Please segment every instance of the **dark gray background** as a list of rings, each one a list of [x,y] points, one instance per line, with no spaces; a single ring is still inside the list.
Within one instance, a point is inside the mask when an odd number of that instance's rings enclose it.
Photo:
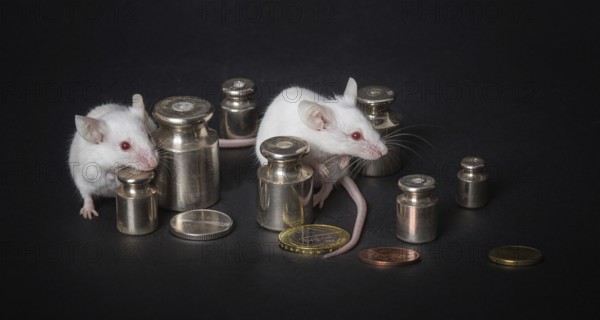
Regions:
[[[262,315],[271,317],[314,318],[383,316],[437,318],[509,318],[556,317],[564,313],[584,319],[598,313],[596,287],[591,284],[598,273],[589,259],[596,255],[599,207],[598,138],[600,123],[597,100],[598,56],[597,6],[585,4],[555,4],[532,1],[311,1],[182,1],[152,5],[142,1],[90,2],[77,0],[63,3],[55,1],[1,1],[2,51],[1,99],[3,150],[0,181],[2,194],[0,258],[4,311],[18,315],[57,315],[100,318],[134,316],[160,318],[184,316],[234,318]],[[125,236],[116,231],[114,199],[97,201],[100,217],[89,222],[77,214],[82,203],[68,174],[67,152],[74,129],[73,116],[105,102],[130,103],[132,93],[142,93],[148,109],[159,99],[173,95],[198,95],[219,106],[221,81],[238,76],[251,78],[258,84],[257,100],[262,111],[277,92],[290,84],[301,84],[324,94],[341,93],[350,75],[362,86],[381,83],[394,89],[399,97],[392,108],[403,113],[408,132],[429,140],[433,147],[415,138],[406,140],[417,153],[406,150],[404,170],[386,178],[355,178],[368,203],[369,213],[361,241],[353,251],[332,260],[284,253],[277,247],[276,234],[262,229],[255,222],[255,160],[251,149],[221,150],[221,199],[213,208],[226,212],[236,221],[235,231],[226,238],[208,242],[193,242],[177,239],[168,232],[168,222],[174,213],[160,210],[160,229],[149,236]],[[420,247],[402,243],[394,236],[396,183],[401,176],[415,173],[431,174],[438,182],[440,224],[438,240]],[[453,199],[460,158],[476,154],[488,161],[492,198],[486,207],[475,210],[459,209]],[[418,249],[424,257],[419,264],[382,270],[359,262],[359,250],[378,246],[400,246]],[[485,255],[493,246],[510,244],[532,245],[542,250],[546,259],[535,267],[509,268],[491,264]],[[356,209],[345,191],[339,187],[318,214],[317,221],[352,230]],[[217,107],[210,127],[219,128]]]

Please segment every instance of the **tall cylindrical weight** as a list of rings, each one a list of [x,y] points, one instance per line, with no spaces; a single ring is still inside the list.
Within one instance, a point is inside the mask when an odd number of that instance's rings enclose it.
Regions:
[[[389,175],[398,171],[402,165],[402,160],[400,150],[400,138],[399,131],[402,126],[402,115],[398,112],[389,110],[390,105],[395,101],[395,94],[393,90],[384,86],[368,86],[362,88],[358,91],[357,102],[362,109],[365,116],[384,140],[388,141],[388,153],[377,160],[368,161],[362,170],[363,175],[368,176],[382,176]]]
[[[255,85],[253,81],[245,78],[233,78],[224,82],[222,86],[222,90],[225,96],[221,103],[220,137],[226,139],[238,139],[251,138],[256,136],[257,132],[258,117],[256,108],[256,104],[252,96],[255,91]]]
[[[396,235],[400,240],[411,243],[423,243],[433,241],[437,235],[437,224],[438,218],[436,208],[438,198],[430,193],[435,187],[435,181],[432,177],[424,175],[409,175],[403,177],[399,180],[398,185],[402,192],[397,198],[397,212]]]
[[[213,109],[210,103],[202,98],[187,96],[176,96],[161,100],[154,105],[153,115],[159,124],[159,128],[153,132],[153,138],[159,149],[160,159],[155,180],[158,193],[158,205],[163,208],[175,211],[183,211],[206,208],[217,202],[219,198],[219,177],[218,136],[217,132],[206,125],[213,113]]]
[[[155,175],[152,171],[141,171],[131,168],[123,168],[118,171],[118,179],[120,184],[116,191],[116,223],[118,231],[125,234],[134,235],[141,235],[150,233],[156,230],[158,226],[156,194],[156,190],[149,185]]]
[[[309,146],[307,142],[299,138],[282,136],[278,136],[265,140],[260,147],[261,154],[268,160],[268,164],[259,168],[257,173],[258,177],[257,222],[264,228],[275,231],[281,231],[290,227],[310,223],[314,220],[313,209],[313,168],[303,164],[301,160],[309,151]]]

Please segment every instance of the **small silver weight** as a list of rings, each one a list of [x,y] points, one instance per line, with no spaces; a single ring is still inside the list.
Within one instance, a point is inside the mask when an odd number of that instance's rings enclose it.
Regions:
[[[402,163],[400,149],[398,145],[400,143],[399,130],[402,126],[403,116],[398,112],[389,110],[390,105],[395,101],[395,94],[393,90],[384,86],[368,86],[362,88],[358,91],[357,100],[358,104],[362,107],[363,113],[368,120],[372,123],[373,127],[382,137],[394,142],[393,145],[388,146],[388,153],[379,159],[367,163],[362,172],[366,176],[385,176],[396,172],[401,169]]]
[[[150,184],[154,176],[154,172],[150,171],[141,171],[128,167],[118,170],[117,178],[121,182],[116,192],[116,223],[118,231],[125,234],[134,235],[141,235],[150,233],[156,230],[158,226],[157,210],[156,191]]]
[[[206,124],[213,115],[213,109],[210,103],[202,98],[190,96],[176,96],[160,100],[154,105],[153,117],[159,124],[159,128],[153,132],[153,138],[159,149],[160,158],[155,181],[158,194],[158,203],[159,207],[175,211],[183,211],[206,208],[217,202],[219,198],[219,176],[218,135],[216,131],[210,128]]]
[[[257,222],[264,228],[275,231],[281,231],[290,227],[311,223],[314,219],[313,208],[313,169],[302,163],[302,159],[310,150],[307,142],[300,138],[284,136],[277,136],[265,140],[260,147],[261,154],[268,160],[267,164],[259,168],[257,172],[258,177]]]
[[[438,198],[430,193],[435,189],[435,179],[429,176],[416,174],[402,177],[398,182],[398,186],[402,192],[397,198],[397,210],[396,233],[397,238],[403,241],[411,243],[423,243],[433,241],[437,235],[437,224],[438,218],[436,210]]]
[[[462,159],[461,164],[462,169],[457,173],[458,183],[457,188],[456,201],[458,205],[467,208],[478,208],[484,206],[488,200],[488,193],[487,180],[488,176],[485,170],[485,162],[482,158],[476,157],[466,157]]]
[[[256,88],[253,81],[245,78],[234,78],[226,81],[222,84],[222,90],[225,96],[221,103],[220,136],[225,139],[236,139],[251,138],[256,136],[257,132],[258,117],[256,108],[256,104],[253,97]]]

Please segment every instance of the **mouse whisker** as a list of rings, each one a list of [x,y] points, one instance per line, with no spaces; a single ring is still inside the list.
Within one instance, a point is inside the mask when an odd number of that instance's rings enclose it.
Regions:
[[[409,129],[417,128],[422,127],[440,128],[442,128],[443,127],[438,125],[422,124],[417,124],[415,125],[405,126],[396,130],[397,131],[401,131]]]
[[[399,154],[397,154],[393,153],[388,155],[389,159],[393,162],[401,162],[402,160],[402,156]]]
[[[365,167],[369,162],[369,160],[367,160],[360,158],[353,158],[352,165],[352,178],[356,178],[359,174],[363,173]]]
[[[386,141],[391,138],[402,137],[413,137],[422,141],[429,145],[430,147],[435,148],[435,146],[430,142],[426,139],[422,137],[415,134],[403,133],[400,134],[392,135],[388,137],[389,136],[384,137],[383,139]]]
[[[418,135],[405,132],[399,132],[395,131],[383,137],[382,139],[387,147],[393,150],[398,150],[398,148],[409,150],[420,158],[422,159],[421,154],[416,150],[424,151],[428,150],[427,146],[433,148],[431,149],[437,150],[438,148],[426,139]],[[421,143],[425,141],[425,145]]]
[[[167,141],[166,138],[165,140],[159,141],[153,140],[155,141],[155,145],[154,149],[156,150],[160,150],[163,145],[163,143]]]
[[[419,152],[418,152],[414,149],[410,147],[405,145],[401,145],[402,148],[406,149],[411,151],[421,159],[423,158],[420,154]]]
[[[351,163],[350,162],[349,167],[353,169],[353,171],[358,170],[358,169],[360,166],[362,161],[364,161],[363,159],[359,158],[353,157]]]
[[[363,159],[359,159],[359,161],[357,163],[357,170],[356,168],[357,173],[362,173],[367,164],[369,163],[368,160]]]

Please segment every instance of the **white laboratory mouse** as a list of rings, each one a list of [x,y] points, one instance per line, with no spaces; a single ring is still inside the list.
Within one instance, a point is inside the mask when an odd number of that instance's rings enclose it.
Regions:
[[[114,197],[116,188],[119,184],[117,177],[117,170],[125,166],[136,168],[143,171],[153,170],[158,165],[158,153],[149,133],[157,128],[156,124],[148,117],[141,94],[134,94],[132,100],[132,106],[127,106],[115,104],[106,104],[95,107],[85,116],[75,115],[76,132],[73,137],[69,154],[69,164],[72,177],[83,199],[83,206],[80,211],[81,216],[90,219],[98,214],[93,203],[93,196]]]
[[[331,97],[325,97],[305,88],[291,87],[284,90],[269,105],[260,123],[256,141],[256,154],[261,164],[266,164],[267,160],[260,154],[260,146],[263,141],[274,136],[294,136],[306,140],[310,146],[310,152],[303,160],[315,169],[315,185],[322,188],[314,196],[314,204],[322,206],[336,182],[340,181],[357,205],[357,216],[351,239],[345,246],[325,256],[329,257],[341,254],[351,249],[358,243],[367,213],[366,202],[360,191],[346,170],[350,163],[352,157],[367,160],[375,160],[386,154],[388,150],[380,136],[356,105],[357,83],[353,78],[349,78],[344,94]]]

